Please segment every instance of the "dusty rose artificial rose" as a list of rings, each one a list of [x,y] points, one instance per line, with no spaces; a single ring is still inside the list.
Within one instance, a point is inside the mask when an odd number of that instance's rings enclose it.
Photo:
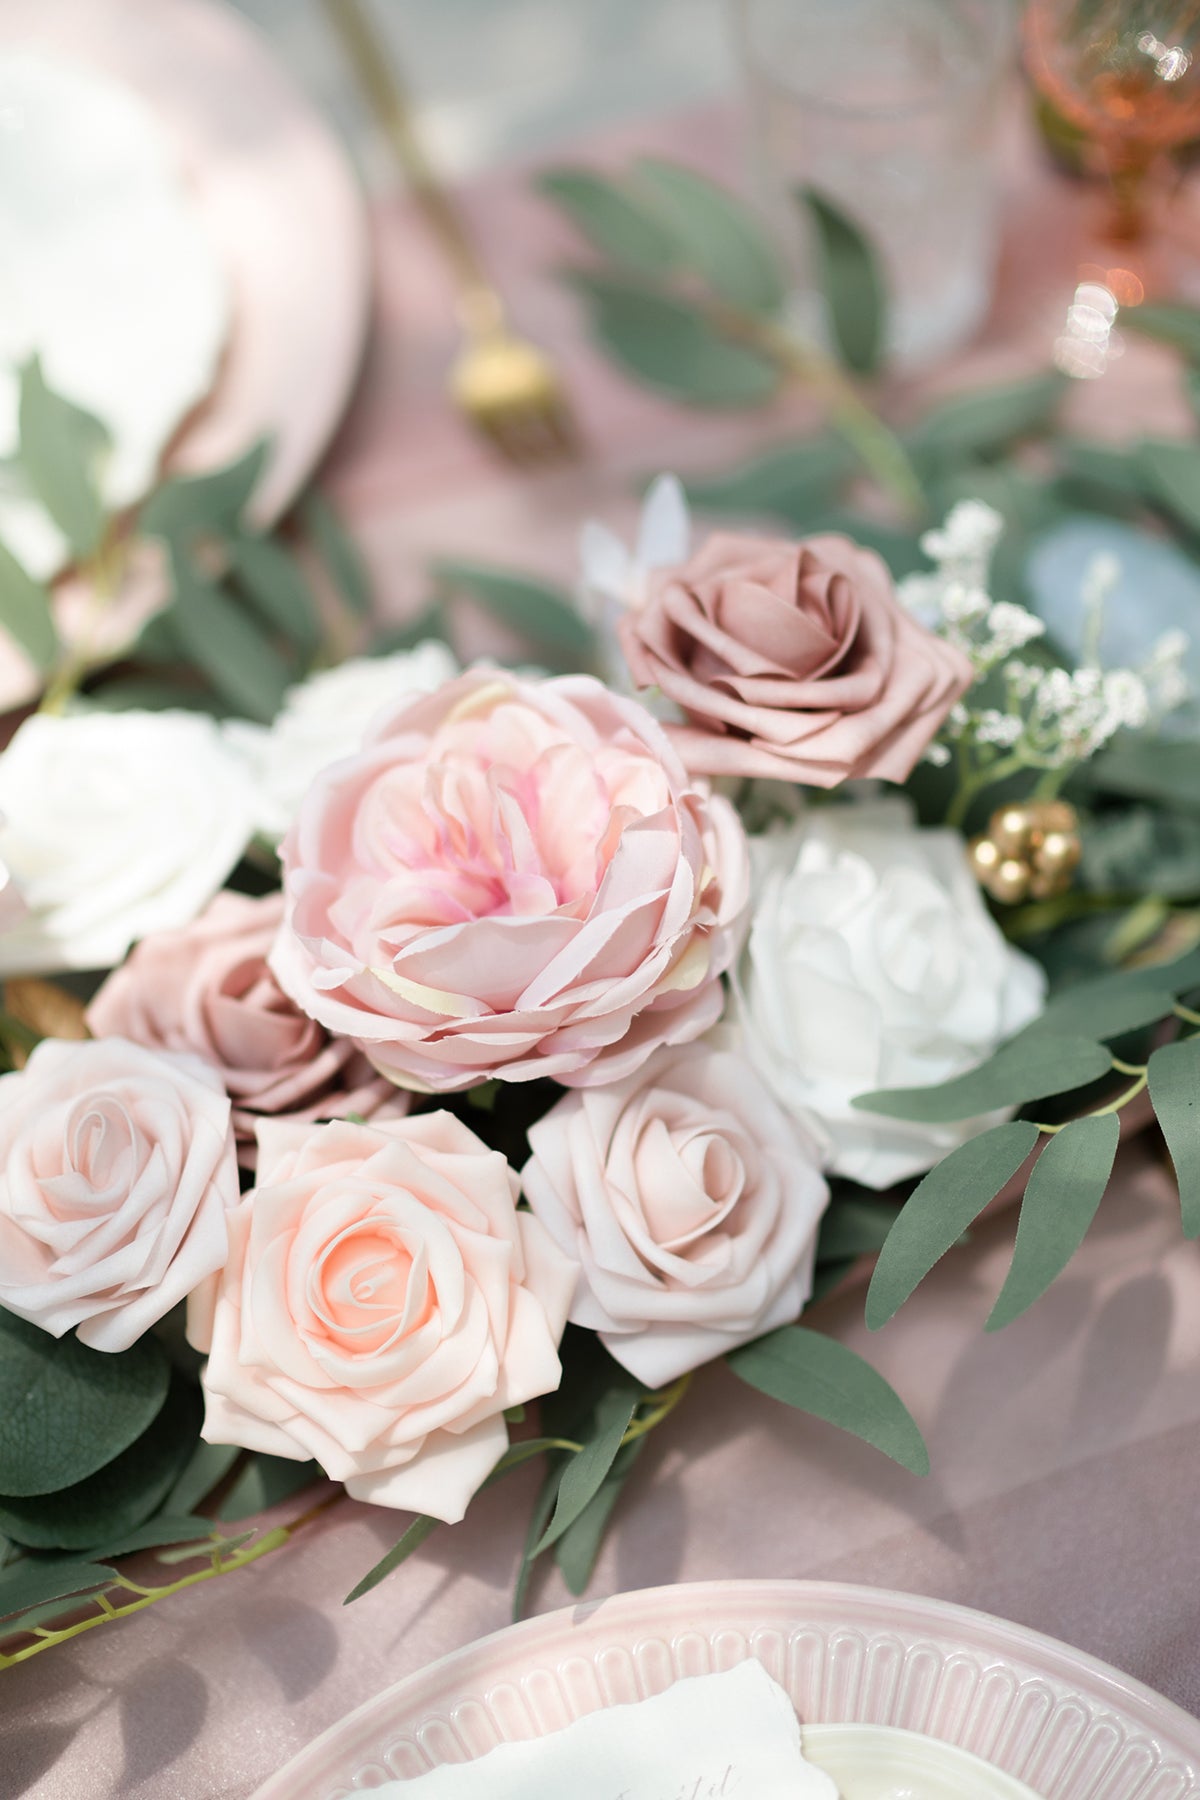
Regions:
[[[118,1038],[79,1042],[46,1039],[33,1050],[23,1071],[0,1077],[0,1306],[59,1337],[75,1326],[80,1340],[101,1351],[123,1351],[223,1263],[227,1252],[227,1217],[240,1196],[229,1103],[216,1075],[196,1059],[158,1054]]]
[[[701,1043],[661,1052],[633,1076],[614,1086],[569,1094],[529,1131],[532,1156],[521,1177],[530,1206],[563,1252],[579,1261],[580,1274],[569,1318],[597,1332],[614,1358],[650,1387],[656,1387],[798,1316],[811,1291],[817,1227],[829,1199],[814,1140],[782,1111],[745,1058]]]
[[[289,914],[271,960],[283,990],[331,1031],[356,1039],[378,1068],[404,1086],[443,1093],[492,1077],[518,1081],[547,1075],[571,1086],[619,1079],[661,1045],[693,1039],[715,1022],[724,1001],[719,977],[732,958],[747,891],[746,839],[733,808],[690,780],[659,727],[642,707],[584,676],[540,681],[478,670],[378,721],[363,749],[317,778],[283,847]]]
[[[823,788],[864,776],[903,782],[974,675],[967,657],[924,628],[901,604],[886,566],[877,555],[836,534],[814,536],[800,542],[716,534],[682,566],[651,571],[644,600],[620,620],[621,644],[638,687],[656,686],[682,709],[688,722],[671,733],[687,767],[697,773],[782,779]]]
[[[311,1119],[399,1110],[404,1099],[347,1040],[333,1038],[284,995],[266,962],[284,915],[282,895],[255,898],[222,891],[192,925],[146,938],[105,982],[88,1008],[87,1023],[95,1036],[119,1035],[150,1047],[200,1055],[217,1070],[232,1101],[240,1160],[253,1167],[257,1116],[282,1115]]]
[[[518,1181],[505,1160],[447,1112],[367,1125],[260,1122],[259,1183],[230,1218],[230,1254],[223,1273],[189,1301],[188,1334],[206,1352],[204,1438],[297,1459],[314,1458],[356,1498],[457,1520],[508,1444],[504,1410],[554,1390],[562,1375],[557,1353],[576,1272],[538,1221],[516,1208]]]

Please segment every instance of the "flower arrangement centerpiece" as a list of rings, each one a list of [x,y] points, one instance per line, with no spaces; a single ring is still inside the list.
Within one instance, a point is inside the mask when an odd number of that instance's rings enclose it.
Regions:
[[[863,532],[697,536],[673,478],[649,491],[637,553],[590,525],[577,601],[467,564],[441,565],[436,605],[407,639],[346,660],[289,549],[239,523],[248,487],[238,472],[161,490],[141,527],[167,549],[173,596],[114,660],[47,639],[42,597],[10,582],[6,614],[47,650],[47,699],[0,754],[0,974],[0,1505],[2,1666],[279,1547],[315,1507],[261,1535],[226,1535],[228,1522],[325,1476],[352,1497],[407,1515],[361,1594],[508,1469],[536,1457],[545,1467],[520,1577],[547,1551],[582,1591],[615,1500],[645,1443],[716,1360],[766,1394],[855,1432],[917,1474],[929,1461],[903,1400],[866,1361],[804,1319],[811,1300],[874,1255],[867,1320],[880,1325],[1003,1189],[1025,1193],[1012,1267],[988,1323],[1012,1320],[1056,1278],[1085,1232],[1110,1175],[1124,1109],[1147,1089],[1178,1169],[1186,1230],[1199,1230],[1200,931],[1187,878],[1166,894],[1145,879],[1147,831],[1196,852],[1194,818],[1170,798],[1200,765],[1186,722],[1185,639],[1168,632],[1132,668],[1100,662],[1107,565],[1090,564],[1078,596],[1084,653],[1065,658],[1033,611],[994,590],[1005,521],[978,498],[955,503],[899,580]],[[528,638],[508,663],[466,659],[453,630],[453,596],[466,590]],[[308,511],[309,537],[348,596],[361,576],[327,512]],[[187,1572],[148,1586],[119,1562],[137,1550]]]

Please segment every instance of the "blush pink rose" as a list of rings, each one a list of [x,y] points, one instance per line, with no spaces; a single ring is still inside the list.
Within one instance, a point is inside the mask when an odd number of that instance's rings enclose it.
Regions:
[[[312,1119],[358,1114],[368,1118],[384,1106],[395,1116],[406,1102],[348,1041],[334,1038],[286,998],[266,963],[283,918],[284,902],[279,894],[256,898],[223,891],[192,925],[147,937],[105,982],[88,1008],[87,1022],[94,1036],[119,1035],[152,1048],[200,1055],[217,1070],[234,1106],[233,1119],[242,1163],[254,1166],[256,1117],[273,1114]]]
[[[226,1260],[228,1215],[240,1196],[229,1102],[215,1074],[196,1059],[157,1054],[120,1039],[74,1042],[46,1039],[33,1050],[23,1071],[0,1077],[0,1306],[59,1337],[75,1326],[80,1339],[98,1351],[125,1350]]]
[[[534,1217],[517,1209],[518,1182],[505,1161],[449,1113],[439,1112],[369,1125],[260,1122],[259,1184],[230,1218],[230,1256],[222,1274],[189,1302],[188,1338],[209,1357],[202,1380],[206,1397],[205,1439],[297,1459],[314,1458],[356,1498],[457,1521],[508,1445],[504,1410],[554,1390],[562,1375],[557,1352],[576,1271]]]
[[[378,721],[362,752],[333,766],[314,782],[282,850],[290,909],[271,961],[283,990],[331,1031],[357,1040],[377,1067],[401,1085],[436,1092],[462,1089],[493,1075],[512,1082],[547,1076],[573,1086],[616,1079],[638,1067],[658,1045],[696,1038],[716,1020],[724,1001],[719,977],[734,955],[748,884],[746,839],[733,808],[690,781],[660,728],[642,707],[585,676],[540,681],[478,670]]]
[[[799,543],[718,533],[682,566],[651,571],[644,603],[621,617],[621,645],[638,687],[656,686],[685,712],[687,722],[671,734],[689,770],[714,775],[776,778],[824,788],[864,776],[904,782],[953,705],[974,679],[965,654],[933,635],[904,608],[881,557],[838,535],[817,535]]]
[[[614,1086],[569,1094],[529,1131],[532,1157],[521,1177],[528,1202],[564,1254],[578,1261],[580,1273],[569,1317],[575,1324],[597,1331],[613,1358],[653,1389],[798,1316],[811,1291],[817,1229],[829,1197],[814,1141],[768,1096],[757,1074],[741,1056],[702,1044],[661,1052],[637,1074]]]

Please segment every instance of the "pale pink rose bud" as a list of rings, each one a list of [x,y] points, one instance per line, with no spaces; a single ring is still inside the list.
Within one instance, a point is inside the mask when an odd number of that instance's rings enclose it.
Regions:
[[[598,1333],[612,1356],[653,1389],[796,1317],[811,1292],[817,1228],[829,1197],[813,1139],[781,1110],[744,1057],[701,1044],[661,1052],[637,1073],[617,1085],[567,1094],[528,1134],[533,1155],[521,1177],[528,1201],[563,1253],[579,1261],[580,1274],[569,1318]]]
[[[624,614],[620,624],[621,644],[638,687],[657,687],[684,712],[687,722],[670,733],[688,769],[710,775],[775,778],[826,788],[855,777],[904,782],[955,702],[974,680],[967,656],[926,629],[903,607],[882,558],[839,535],[821,535],[794,542],[718,533],[684,564],[650,572],[644,603]]]
[[[197,1059],[154,1053],[118,1038],[83,1042],[45,1040],[34,1049],[24,1070],[0,1077],[0,1306],[59,1337],[75,1326],[80,1340],[101,1351],[123,1351],[225,1262],[228,1215],[240,1196],[229,1102],[216,1075]]]

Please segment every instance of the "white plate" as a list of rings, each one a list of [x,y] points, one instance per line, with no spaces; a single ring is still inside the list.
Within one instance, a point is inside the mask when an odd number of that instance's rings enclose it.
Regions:
[[[259,1789],[255,1800],[348,1800],[391,1779],[405,1780],[445,1763],[481,1756],[500,1742],[540,1737],[599,1707],[626,1703],[659,1691],[681,1678],[727,1668],[754,1655],[788,1691],[803,1726],[857,1724],[896,1727],[959,1747],[1027,1786],[1041,1800],[1200,1800],[1200,1723],[1141,1684],[1080,1652],[1016,1625],[931,1598],[834,1583],[779,1581],[725,1581],[640,1591],[580,1605],[521,1624],[466,1647],[392,1687],[331,1728]]]
[[[813,1725],[803,1729],[804,1756],[836,1781],[841,1800],[968,1800],[1038,1800],[1030,1788],[968,1751],[918,1733],[882,1726],[846,1725]]]

